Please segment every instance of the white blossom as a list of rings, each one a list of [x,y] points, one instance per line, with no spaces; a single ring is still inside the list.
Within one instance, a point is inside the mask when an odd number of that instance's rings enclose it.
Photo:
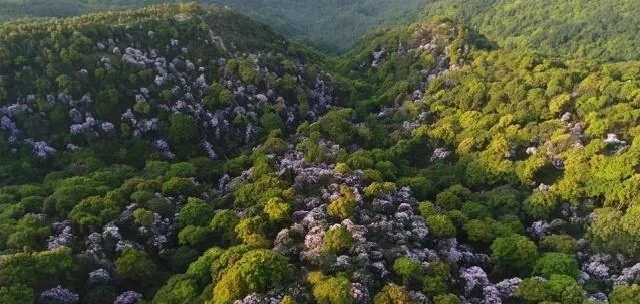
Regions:
[[[613,145],[625,145],[627,141],[623,141],[618,139],[616,134],[610,133],[608,135],[607,133],[607,138],[603,140],[606,144]]]
[[[43,302],[50,302],[64,304],[73,304],[78,303],[79,299],[79,295],[69,290],[58,285],[59,286],[46,290],[40,294],[40,300]]]
[[[466,268],[461,270],[460,277],[464,279],[465,283],[465,292],[468,293],[472,291],[476,287],[483,288],[489,284],[488,280],[487,275],[483,269],[477,266],[471,266],[473,267]]]
[[[447,150],[447,149],[440,147],[441,148],[436,148],[433,152],[431,159],[432,161],[436,159],[443,159],[449,156],[452,152]]]
[[[494,285],[496,289],[500,292],[500,297],[503,299],[507,299],[513,297],[517,288],[522,281],[522,279],[515,277],[517,278],[514,278],[506,279]]]
[[[483,304],[502,304],[502,300],[500,296],[500,292],[495,286],[489,285],[490,286],[485,286],[483,289],[483,294],[484,300]]]
[[[202,143],[202,145],[209,158],[214,160],[218,157],[214,150],[212,145],[209,141],[205,140]]]
[[[108,133],[114,130],[115,126],[112,123],[108,122],[103,122],[101,125],[101,129],[106,133]]]
[[[89,283],[93,284],[100,283],[107,283],[111,282],[112,279],[110,274],[109,273],[109,272],[104,269],[100,268],[89,273]]]

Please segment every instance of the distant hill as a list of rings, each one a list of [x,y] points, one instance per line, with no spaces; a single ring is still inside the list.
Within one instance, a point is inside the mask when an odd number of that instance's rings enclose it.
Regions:
[[[65,17],[79,15],[97,11],[122,9],[154,4],[183,2],[185,1],[167,0],[132,0],[128,1],[122,0],[105,1],[91,0],[55,0],[51,1],[43,0],[0,0],[0,21],[12,20],[22,18]]]
[[[639,59],[640,55],[637,50],[640,45],[640,23],[637,18],[640,14],[640,7],[636,1],[595,1],[585,0],[563,1],[523,1],[501,0],[436,0],[426,6],[425,17],[446,16],[469,25],[494,40],[507,49],[522,48],[529,48],[548,55],[572,58],[586,57],[605,60],[622,60]]]
[[[244,0],[217,0],[216,3],[228,5],[241,12],[257,19],[269,25],[283,33],[310,44],[321,50],[333,53],[341,53],[349,50],[358,39],[369,29],[385,24],[408,23],[413,20],[427,0],[351,0],[347,1],[341,0]]]
[[[227,5],[240,12],[261,21],[282,33],[310,44],[323,51],[334,53],[346,52],[367,30],[383,24],[392,24],[412,20],[426,0],[401,0],[397,1],[377,0],[357,0],[353,1],[327,0],[318,1],[314,0],[197,0],[201,4]],[[108,10],[116,10],[153,4],[190,2],[194,1],[164,0],[138,0],[126,1],[122,0],[108,1],[86,0],[0,0],[0,22],[22,18],[59,17],[73,16],[93,12]]]
[[[640,24],[635,17],[640,16],[640,8],[634,1],[594,1],[590,0],[560,1],[460,0],[352,0],[348,1],[336,0],[197,0],[201,4],[227,5],[237,11],[264,23],[281,33],[311,45],[322,51],[335,54],[347,52],[365,32],[380,25],[407,24],[418,20],[447,17],[467,25],[507,49],[529,49],[548,55],[572,59],[584,57],[606,61],[631,60],[640,59],[637,50],[640,45]],[[0,0],[0,22],[22,18],[60,17],[73,16],[91,12],[122,9],[152,4],[190,2],[175,0],[122,0],[108,1],[86,0]]]

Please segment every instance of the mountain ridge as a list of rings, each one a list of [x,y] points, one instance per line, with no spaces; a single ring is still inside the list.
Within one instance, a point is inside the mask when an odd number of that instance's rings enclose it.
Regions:
[[[535,50],[549,56],[561,57],[565,59],[586,58],[603,62],[638,59],[635,50],[639,25],[632,16],[639,15],[636,8],[630,1],[620,1],[602,4],[593,0],[540,2],[532,3],[522,1],[513,3],[501,0],[475,0],[471,1],[445,0],[432,1],[420,0],[387,1],[377,0],[340,1],[328,0],[318,1],[264,0],[252,1],[220,0],[216,1],[198,1],[205,5],[216,4],[229,6],[266,24],[289,37],[295,38],[330,54],[342,54],[348,51],[366,31],[382,25],[408,24],[425,19],[448,17],[486,35],[491,40],[497,41],[505,48]],[[132,2],[111,1],[107,3],[82,0],[66,0],[65,4],[53,6],[45,4],[40,0],[25,0],[18,3],[6,0],[0,4],[0,18],[9,20],[16,15],[55,16],[61,17],[108,9],[119,9],[162,2],[154,0],[140,0]],[[16,12],[21,6],[24,13]]]

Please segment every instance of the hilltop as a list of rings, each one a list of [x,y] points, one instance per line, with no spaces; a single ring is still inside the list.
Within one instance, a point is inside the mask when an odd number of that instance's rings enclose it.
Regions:
[[[484,34],[507,49],[527,49],[554,56],[572,59],[587,58],[603,61],[634,60],[640,59],[637,52],[640,25],[635,17],[640,14],[640,7],[631,1],[592,1],[588,0],[568,1],[520,1],[498,0],[439,0],[427,3],[422,16],[427,18],[440,17],[449,17],[465,24]]]

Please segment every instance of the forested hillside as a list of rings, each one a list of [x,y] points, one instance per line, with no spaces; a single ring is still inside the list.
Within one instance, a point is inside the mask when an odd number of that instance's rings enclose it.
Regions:
[[[352,0],[348,1],[338,0],[257,0],[253,1],[231,0],[217,0],[216,3],[228,5],[233,8],[269,25],[280,32],[309,44],[323,51],[331,53],[343,53],[349,50],[361,37],[368,30],[383,25],[409,23],[414,20],[424,5],[429,0],[402,0],[398,1],[378,0]]]
[[[601,1],[585,0],[563,1],[459,0],[352,0],[348,1],[338,0],[198,0],[201,4],[227,5],[239,12],[261,21],[279,32],[309,44],[322,51],[335,54],[347,52],[367,30],[383,25],[406,24],[420,20],[447,17],[465,24],[486,35],[506,49],[526,49],[567,59],[587,58],[600,61],[613,60],[636,60],[640,58],[636,51],[640,46],[640,21],[635,17],[640,16],[640,7],[633,1]],[[71,16],[110,9],[120,9],[167,2],[185,2],[177,0],[96,1],[92,0],[0,0],[0,22],[23,17],[58,17]]]
[[[369,29],[385,24],[396,24],[413,20],[427,0],[402,0],[398,1],[376,0],[351,0],[347,1],[337,0],[199,0],[195,1],[204,5],[227,5],[264,23],[284,34],[310,44],[323,51],[333,53],[345,52]],[[171,0],[100,1],[92,0],[0,0],[0,22],[25,17],[58,17],[73,16],[91,12],[128,8],[161,3],[179,3],[191,1]]]
[[[637,50],[640,46],[640,24],[637,17],[640,13],[640,6],[634,1],[600,1],[584,0],[562,1],[523,1],[501,0],[437,0],[429,3],[426,7],[425,14],[427,18],[446,16],[457,20],[475,28],[508,49],[526,48],[552,56],[558,56],[568,58],[588,58],[598,60],[640,60]]]
[[[4,21],[23,18],[63,17],[75,16],[97,11],[112,10],[123,9],[148,5],[174,2],[184,2],[175,0],[112,0],[108,1],[86,0],[0,0],[0,21]],[[200,1],[202,4],[206,1]]]
[[[640,203],[640,61],[599,62],[592,59],[568,60],[521,49],[502,48],[472,27],[442,17],[370,32],[345,55],[331,58],[272,32],[268,27],[226,8],[189,5],[159,6],[57,20],[23,21],[0,24],[0,303],[129,304],[138,303],[277,304],[514,303],[637,303],[640,296]]]

